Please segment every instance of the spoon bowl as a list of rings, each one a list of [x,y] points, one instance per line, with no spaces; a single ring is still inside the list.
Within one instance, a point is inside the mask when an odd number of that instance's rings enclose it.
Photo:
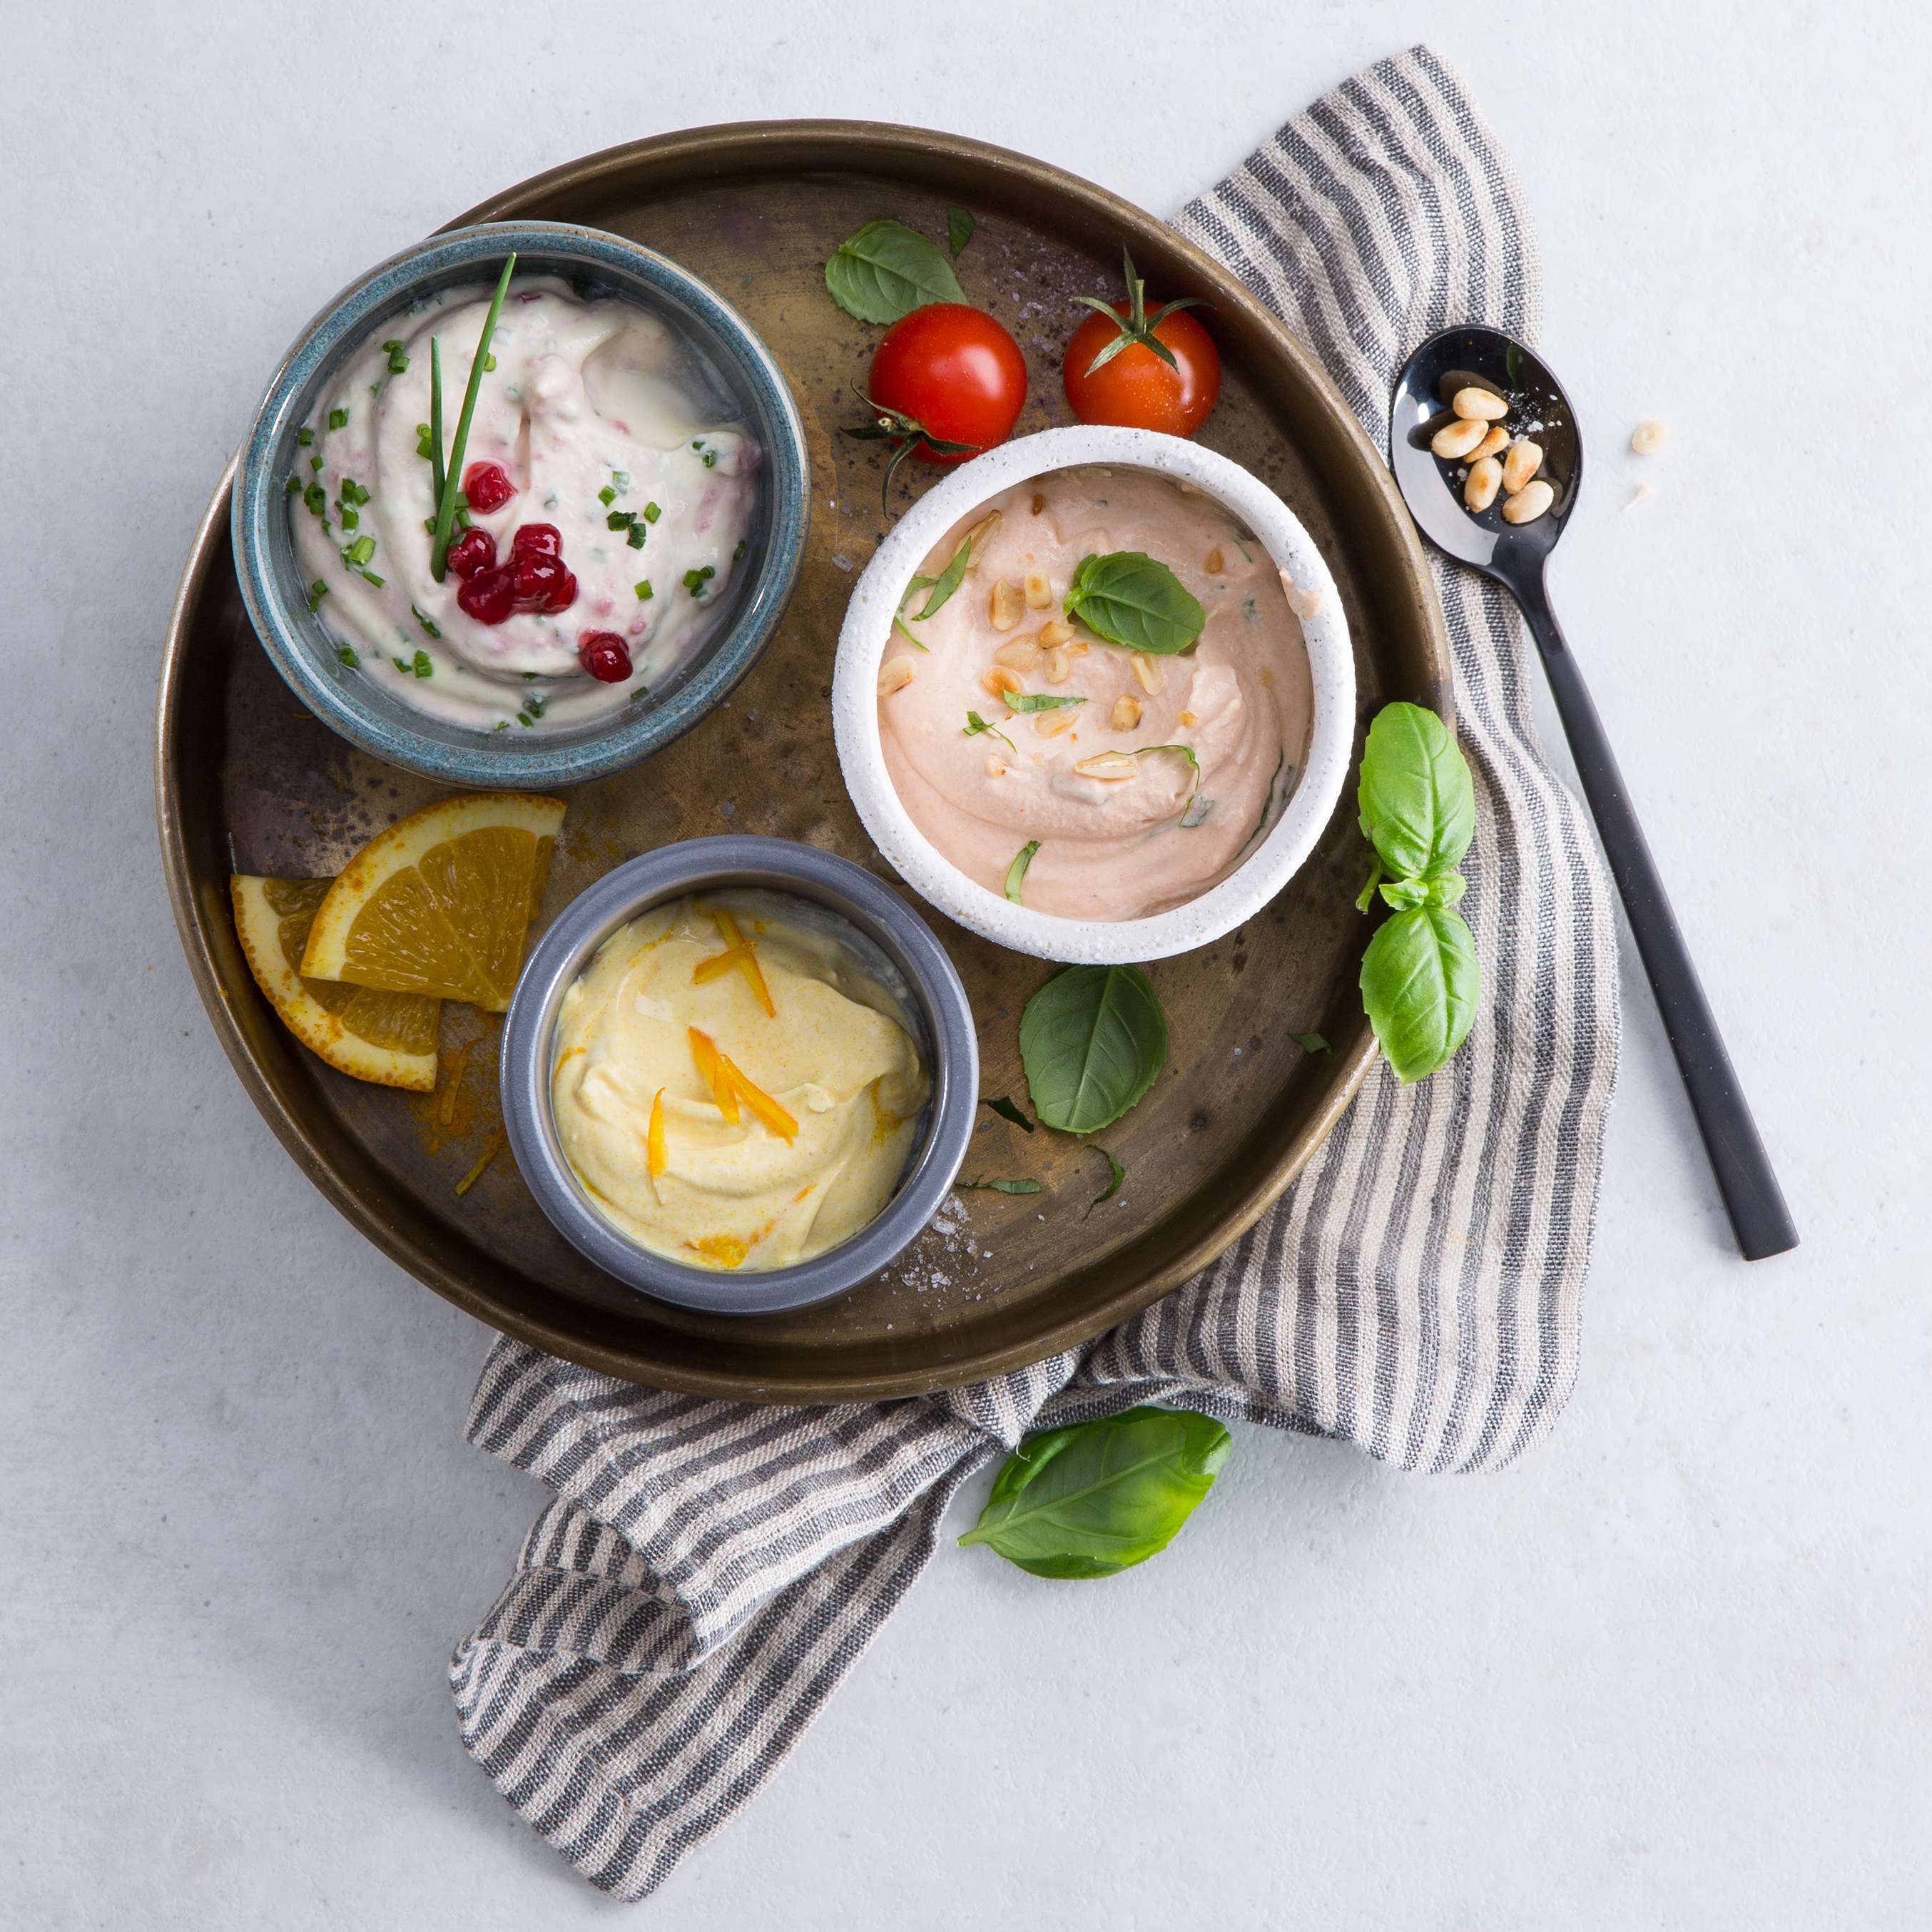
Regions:
[[[1420,344],[1405,365],[1394,389],[1390,416],[1390,462],[1405,501],[1424,534],[1444,554],[1514,588],[1537,580],[1578,497],[1582,467],[1582,442],[1570,400],[1547,367],[1532,351],[1492,328],[1468,326],[1442,332]],[[1545,455],[1536,475],[1556,493],[1550,509],[1532,523],[1512,526],[1502,518],[1502,496],[1480,514],[1466,508],[1460,492],[1467,466],[1440,459],[1430,448],[1430,438],[1453,416],[1449,402],[1458,389],[1472,384],[1493,390],[1510,404],[1508,427],[1542,446]]]

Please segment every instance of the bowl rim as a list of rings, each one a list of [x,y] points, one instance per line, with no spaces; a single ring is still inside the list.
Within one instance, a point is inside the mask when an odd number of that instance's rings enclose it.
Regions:
[[[1002,946],[1054,962],[1124,964],[1167,957],[1212,943],[1253,916],[1282,890],[1313,851],[1339,800],[1353,755],[1355,695],[1353,656],[1346,616],[1328,565],[1298,518],[1273,490],[1240,464],[1200,444],[1156,432],[1097,424],[1052,428],[1011,442],[970,460],[926,492],[886,537],[855,584],[841,631],[833,681],[834,740],[848,790],[873,842],[907,883],[946,916]],[[876,681],[903,585],[945,531],[1003,490],[1058,470],[1102,464],[1150,470],[1199,488],[1240,516],[1310,602],[1300,621],[1311,674],[1312,713],[1306,760],[1281,815],[1257,849],[1224,880],[1184,904],[1156,914],[1116,922],[1070,918],[1008,903],[941,856],[914,824],[885,766],[878,717]]]
[[[570,222],[520,220],[478,224],[440,232],[395,252],[349,283],[312,316],[281,359],[263,392],[241,446],[230,518],[230,543],[242,600],[258,640],[284,682],[320,720],[364,752],[428,778],[463,785],[526,788],[584,783],[629,767],[654,754],[700,722],[751,670],[777,628],[802,566],[810,508],[810,460],[802,419],[778,360],[742,314],[717,290],[665,255],[610,232]],[[296,614],[282,596],[271,560],[276,519],[286,512],[273,459],[296,404],[321,370],[420,282],[507,250],[575,261],[634,277],[662,299],[674,317],[701,321],[778,432],[764,452],[772,532],[763,568],[742,605],[708,644],[706,660],[663,701],[613,714],[607,728],[556,739],[501,742],[479,731],[473,745],[446,743],[376,712],[304,644],[310,613]]]
[[[573,1246],[610,1276],[658,1301],[725,1316],[765,1314],[806,1307],[850,1291],[886,1268],[926,1229],[946,1200],[968,1150],[978,1105],[979,1072],[976,1025],[964,986],[946,952],[920,915],[884,884],[851,862],[811,845],[757,835],[727,835],[680,842],[630,860],[593,882],[560,914],[526,960],[505,1020],[499,1078],[506,1136],[520,1171],[544,1214]],[[929,1036],[932,1089],[928,1128],[896,1193],[872,1220],[826,1252],[784,1268],[739,1273],[686,1265],[628,1240],[591,1204],[561,1150],[551,1108],[550,1078],[554,1033],[560,1004],[606,939],[632,919],[672,896],[734,884],[791,891],[836,911],[884,950],[904,974]]]

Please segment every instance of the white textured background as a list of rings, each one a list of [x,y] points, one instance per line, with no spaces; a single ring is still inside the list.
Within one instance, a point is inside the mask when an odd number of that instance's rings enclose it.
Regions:
[[[1173,1552],[1106,1585],[1045,1586],[978,1552],[945,1552],[767,1793],[646,1906],[638,1925],[1190,1927],[1906,1928],[1932,1911],[1932,1240],[1928,1240],[1928,533],[1927,16],[1919,7],[1164,4],[438,6],[199,1],[17,10],[0,58],[0,610],[5,679],[0,1055],[0,1927],[558,1928],[620,1918],[515,1821],[459,1750],[442,1674],[451,1646],[493,1599],[540,1492],[463,1447],[458,1432],[485,1334],[376,1257],[298,1176],[229,1073],[195,1000],[166,909],[151,824],[148,738],[162,628],[185,543],[270,366],[324,293],[490,190],[585,151],[683,124],[808,113],[923,120],[1030,151],[1169,212],[1325,86],[1418,37],[1459,66],[1518,164],[1540,223],[1549,350],[1592,428],[1589,484],[1556,586],[1807,1238],[1800,1255],[1751,1269],[1736,1263],[1641,981],[1627,983],[1629,1026],[1577,1398],[1552,1442],[1492,1478],[1402,1479],[1345,1450],[1243,1432],[1227,1475]],[[1631,423],[1660,415],[1676,436],[1647,469],[1622,452]],[[1619,514],[1640,467],[1659,495]]]

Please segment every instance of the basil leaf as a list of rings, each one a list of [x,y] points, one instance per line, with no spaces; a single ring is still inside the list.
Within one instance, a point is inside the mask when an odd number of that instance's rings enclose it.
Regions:
[[[902,223],[890,219],[869,221],[836,250],[826,263],[824,274],[828,292],[842,308],[862,321],[891,324],[919,307],[936,302],[964,303],[965,298],[949,259],[934,242]]]
[[[1069,968],[1047,982],[1028,1002],[1019,1025],[1022,1059],[1035,1114],[1047,1126],[1078,1135],[1094,1132],[1116,1120],[1142,1097],[1160,1072],[1166,1056],[1168,1031],[1159,999],[1144,974],[1133,967],[1081,965]]]
[[[948,245],[951,255],[956,259],[972,238],[976,227],[976,218],[968,212],[956,207],[949,207],[947,212]]]
[[[1426,878],[1398,879],[1380,885],[1381,896],[1388,904],[1399,910],[1426,904],[1453,905],[1460,902],[1466,891],[1466,880],[1460,872],[1450,871],[1432,874]]]
[[[1010,1195],[1033,1195],[1042,1192],[1042,1183],[1033,1179],[988,1178],[978,1180],[956,1180],[952,1184],[956,1191],[991,1190]]]
[[[1460,914],[1447,906],[1429,905],[1395,914],[1376,932],[1364,956],[1360,982],[1366,1010],[1392,1068],[1403,1083],[1422,1078],[1443,1065],[1462,1044],[1474,1022],[1480,992],[1480,970],[1469,929]]]
[[[1220,1421],[1185,1412],[1137,1406],[1118,1414],[1028,1437],[1000,1468],[976,1526],[959,1539],[962,1545],[984,1544],[1031,1574],[1057,1579],[1088,1579],[1111,1575],[1144,1562],[1168,1546],[1214,1483],[1232,1446],[1228,1432]]]
[[[1010,711],[1017,713],[1040,712],[1084,703],[1086,700],[1082,697],[1013,692],[1004,693],[1002,700]]]
[[[1104,640],[1119,646],[1158,655],[1174,655],[1192,646],[1204,626],[1205,610],[1166,565],[1139,552],[1120,552],[1084,556],[1073,573],[1065,601],[1066,614],[1078,619]]]
[[[1000,740],[1016,758],[1018,754],[1010,738],[987,722],[976,711],[969,710],[967,713],[968,723],[962,729],[962,734],[969,736],[989,733]]]
[[[1414,704],[1398,703],[1384,706],[1371,724],[1364,753],[1358,790],[1360,828],[1394,879],[1419,878],[1454,868],[1468,850],[1474,830],[1473,788],[1466,760],[1436,714]]]
[[[1022,903],[1022,896],[1024,878],[1032,861],[1040,848],[1041,842],[1034,839],[1024,844],[1010,865],[1004,884],[1004,896],[1010,902],[1017,904]]]
[[[1323,1035],[1317,1031],[1292,1033],[1289,1036],[1305,1053],[1332,1055],[1333,1049]]]
[[[934,616],[958,588],[970,562],[973,544],[970,537],[964,541],[942,574],[931,585],[929,595],[923,608],[913,614],[914,622],[922,621]]]
[[[1110,1178],[1106,1187],[1089,1202],[1082,1217],[1083,1221],[1090,1216],[1094,1208],[1112,1197],[1118,1190],[1124,1178],[1125,1168],[1109,1150],[1096,1144],[1092,1144],[1092,1150],[1100,1154],[1108,1165]]]
[[[1030,1134],[1035,1131],[1035,1124],[1010,1097],[1003,1096],[997,1098],[982,1098],[981,1104]]]

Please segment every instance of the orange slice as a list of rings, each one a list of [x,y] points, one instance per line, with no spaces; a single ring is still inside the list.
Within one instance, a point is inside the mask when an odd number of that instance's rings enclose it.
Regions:
[[[560,799],[501,792],[447,798],[402,820],[369,842],[344,870],[316,911],[301,966],[304,976],[386,991],[464,1000],[494,1012],[508,1008],[566,806]]]
[[[436,1078],[439,1002],[418,994],[382,992],[300,975],[303,954],[316,913],[332,888],[328,879],[286,880],[238,875],[231,878],[231,895],[238,938],[252,974],[283,1023],[309,1048],[340,1072],[364,1081],[424,1092],[434,1088]]]

